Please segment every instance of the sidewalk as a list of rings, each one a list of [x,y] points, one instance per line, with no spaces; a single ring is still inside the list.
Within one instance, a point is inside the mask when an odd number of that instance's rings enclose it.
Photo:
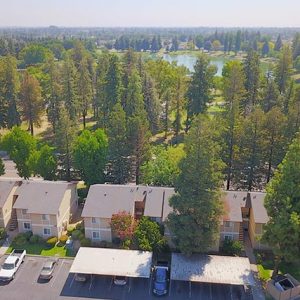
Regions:
[[[255,281],[255,285],[252,288],[252,290],[253,300],[265,300],[265,295],[261,282],[258,277],[258,271],[255,257],[249,236],[247,232],[244,232],[244,245],[246,254],[249,259],[250,263],[251,270]]]
[[[3,244],[0,249],[0,257],[2,257],[7,251],[11,243],[11,242],[8,238]]]

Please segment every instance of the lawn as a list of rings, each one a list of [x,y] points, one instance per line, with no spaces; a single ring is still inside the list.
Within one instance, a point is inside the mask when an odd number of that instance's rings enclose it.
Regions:
[[[270,279],[274,268],[274,260],[272,256],[272,254],[263,252],[255,252],[258,264],[257,267],[258,267],[259,277],[263,282],[265,282]],[[288,273],[298,280],[300,280],[300,261],[296,261],[292,263],[289,263],[282,261],[279,267],[279,273],[284,274]]]
[[[18,249],[25,249],[28,255],[29,254],[47,256],[60,256],[58,257],[74,256],[74,254],[72,253],[64,247],[54,246],[52,247],[43,242],[34,244],[28,242],[20,246],[16,244],[15,246],[14,241],[8,249],[6,253],[10,253],[13,249],[17,248]]]

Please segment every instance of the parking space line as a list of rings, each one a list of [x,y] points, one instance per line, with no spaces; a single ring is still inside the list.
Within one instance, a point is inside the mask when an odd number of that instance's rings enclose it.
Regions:
[[[89,290],[91,290],[93,281],[93,277],[94,278],[92,274],[91,277],[91,281],[89,286]]]
[[[113,276],[111,279],[109,290],[110,291],[112,287],[113,283]]]
[[[128,289],[128,293],[130,293],[131,289],[132,279],[130,276],[129,280]]]
[[[233,298],[232,295],[233,297],[232,292],[232,285],[230,285],[230,296],[231,300],[233,300]]]
[[[170,280],[169,289],[168,296],[170,297],[171,296],[171,292],[172,280]]]
[[[150,274],[149,283],[149,296],[151,293],[152,279],[152,273]]]
[[[73,284],[75,278],[75,274],[74,274],[69,286],[71,288]]]
[[[64,263],[63,259],[62,262],[55,277],[52,278],[51,288],[52,286],[53,288],[54,283],[58,276],[61,270]]]
[[[212,286],[213,285],[209,284],[210,288],[210,299],[212,300]]]
[[[191,281],[189,281],[189,298],[191,298],[192,294],[192,289],[191,291],[192,288]]]
[[[12,281],[11,283],[10,281],[10,285],[15,285],[16,281],[20,276],[20,274],[22,274],[25,268],[25,260],[24,260],[19,267],[19,268],[16,272]]]

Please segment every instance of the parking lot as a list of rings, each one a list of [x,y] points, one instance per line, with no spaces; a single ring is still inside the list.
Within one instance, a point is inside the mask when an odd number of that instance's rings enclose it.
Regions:
[[[112,278],[103,276],[94,276],[84,283],[75,282],[73,274],[68,274],[73,260],[65,259],[60,259],[54,272],[53,277],[50,281],[40,282],[38,279],[39,273],[46,258],[42,257],[33,257],[27,256],[24,262],[18,271],[13,281],[7,284],[0,284],[0,295],[1,300],[10,300],[14,299],[31,300],[43,300],[66,299],[71,300],[76,299],[78,300],[91,298],[96,299],[111,299],[115,300],[120,299],[136,300],[157,299],[151,292],[151,280],[147,279],[134,278],[130,279],[127,285],[122,287],[113,285]],[[243,287],[237,286],[202,284],[191,284],[191,290],[189,287],[189,282],[171,282],[169,293],[165,298],[175,300],[183,299],[226,300],[251,299],[244,294]],[[1,265],[6,257],[1,257],[0,263]]]

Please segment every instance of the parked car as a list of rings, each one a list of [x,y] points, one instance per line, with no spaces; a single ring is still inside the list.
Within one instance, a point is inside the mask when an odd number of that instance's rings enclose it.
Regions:
[[[127,284],[127,277],[123,276],[114,276],[114,284],[116,285],[123,286]]]
[[[78,273],[76,273],[75,276],[75,281],[80,282],[86,282],[88,279],[88,274]]]
[[[53,273],[56,265],[57,263],[57,261],[53,259],[48,259],[44,264],[39,276],[40,279],[45,280],[49,280],[53,277]]]
[[[20,266],[23,261],[26,254],[26,250],[16,250],[16,249],[12,251],[12,252],[6,259],[0,270],[0,280],[6,282],[10,281],[14,278],[16,273]]]
[[[153,278],[154,282],[153,283],[153,293],[158,296],[162,296],[167,294],[168,293],[169,283],[169,268],[167,265],[167,263],[160,263],[156,265],[153,270]]]

